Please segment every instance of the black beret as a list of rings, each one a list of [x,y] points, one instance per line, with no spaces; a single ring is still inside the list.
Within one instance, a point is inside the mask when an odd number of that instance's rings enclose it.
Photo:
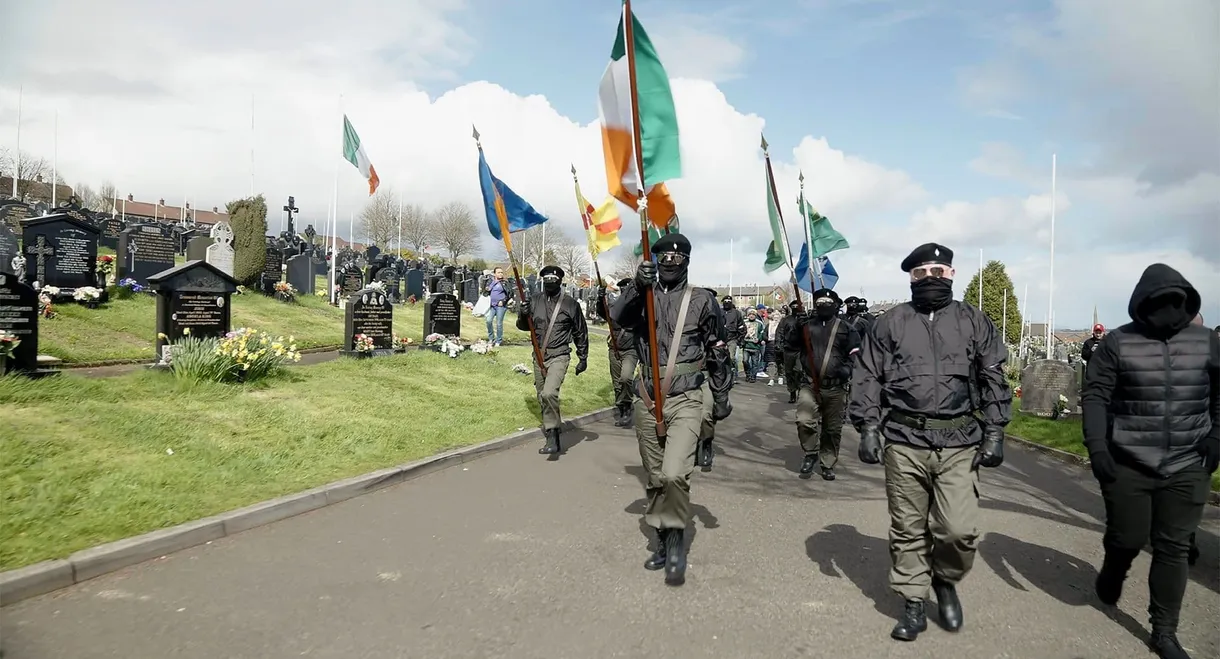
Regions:
[[[628,278],[624,278],[624,279],[619,280],[616,285],[621,288],[622,287],[632,282],[632,279]]]
[[[843,301],[845,305],[851,305],[862,300],[856,296],[850,296]]]
[[[553,265],[548,265],[543,267],[539,273],[539,277],[545,277],[549,275],[555,275],[562,279],[565,275],[565,272],[559,266]]]
[[[952,267],[953,251],[947,247],[934,243],[926,243],[914,249],[902,262],[900,267],[905,272],[909,272],[918,267],[926,264],[935,263]]]
[[[652,248],[652,252],[656,253],[669,252],[677,252],[689,256],[691,253],[691,243],[686,237],[679,233],[670,233],[662,236],[655,242]]]
[[[837,293],[830,289],[824,288],[813,291],[812,296],[813,300],[817,300],[824,297],[829,297],[834,300],[836,304],[841,303],[841,300]]]

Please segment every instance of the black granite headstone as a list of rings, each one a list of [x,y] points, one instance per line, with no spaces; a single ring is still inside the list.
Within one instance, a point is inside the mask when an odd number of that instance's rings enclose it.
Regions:
[[[408,298],[414,296],[418,301],[424,298],[424,274],[422,270],[414,269],[406,271],[405,280],[405,296]]]
[[[0,201],[0,223],[6,223],[15,231],[20,229],[21,225],[21,221],[34,216],[35,214],[32,207],[27,204],[13,200]]]
[[[36,280],[44,286],[54,286],[62,289],[65,294],[72,289],[97,285],[97,251],[100,231],[91,224],[63,214],[57,214],[28,219],[23,222],[22,243],[26,264],[25,283],[32,285]]]
[[[348,263],[341,268],[336,276],[341,298],[347,298],[364,288],[364,281],[363,274],[357,266],[353,263]]]
[[[200,260],[206,260],[207,252],[207,248],[213,244],[213,239],[208,236],[197,235],[187,240],[185,253],[187,261]]]
[[[101,231],[99,239],[99,245],[103,247],[117,251],[118,247],[119,237],[125,227],[123,222],[119,218],[110,216],[102,216],[97,218],[97,225]]]
[[[460,323],[462,306],[457,297],[448,293],[438,293],[429,298],[424,310],[424,337],[436,333],[447,336],[460,336]]]
[[[231,295],[237,290],[238,282],[222,271],[204,261],[192,261],[149,276],[148,282],[157,295],[156,316],[156,354],[160,361],[165,361],[165,347],[184,337],[188,328],[190,336],[197,338],[220,338],[231,330]]]
[[[16,235],[7,223],[0,222],[0,273],[15,273],[15,269],[12,266],[12,261],[20,252]]]
[[[12,371],[31,372],[36,370],[38,350],[38,294],[33,288],[19,281],[11,274],[0,273],[0,332],[12,333],[21,343],[15,348],[13,358],[6,363],[6,369]],[[0,369],[0,375],[5,371]]]
[[[131,278],[142,284],[147,284],[149,276],[162,272],[175,266],[178,245],[171,229],[165,225],[154,223],[130,226],[120,233],[118,250],[116,258],[118,264],[116,281]]]
[[[381,351],[393,352],[393,307],[387,295],[383,292],[367,289],[363,289],[349,296],[345,311],[345,351],[354,352],[356,335],[363,334],[372,339],[375,354]]]
[[[311,296],[314,294],[315,282],[314,268],[311,256],[304,254],[298,254],[287,259],[286,264],[287,280],[297,291],[299,295]]]
[[[264,294],[270,296],[275,295],[274,285],[282,280],[283,270],[283,255],[281,250],[277,247],[267,247],[265,250],[265,263],[260,278],[261,289]]]

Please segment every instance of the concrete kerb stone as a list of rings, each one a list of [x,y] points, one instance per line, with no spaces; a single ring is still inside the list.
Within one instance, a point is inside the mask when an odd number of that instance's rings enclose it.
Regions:
[[[1090,468],[1090,462],[1088,458],[1076,454],[1040,444],[1014,435],[1006,434],[1006,439],[1029,449],[1036,451],[1060,461],[1086,469]],[[1208,503],[1213,506],[1220,506],[1220,492],[1210,491],[1208,499]]]
[[[410,463],[346,479],[301,492],[272,499],[218,515],[79,551],[64,560],[52,560],[0,573],[0,607],[91,579],[142,562],[311,511],[499,452],[511,449],[542,437],[541,431],[534,427],[479,444],[450,451]],[[610,417],[615,408],[605,408],[564,421],[564,429],[579,428]]]

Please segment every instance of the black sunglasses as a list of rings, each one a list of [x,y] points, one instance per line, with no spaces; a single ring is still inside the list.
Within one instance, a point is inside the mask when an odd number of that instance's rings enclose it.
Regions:
[[[656,254],[658,263],[668,265],[680,265],[684,263],[688,260],[688,256],[678,252],[664,252],[666,253]]]

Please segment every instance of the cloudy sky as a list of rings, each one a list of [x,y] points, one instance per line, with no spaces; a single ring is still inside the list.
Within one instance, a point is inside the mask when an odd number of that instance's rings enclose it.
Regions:
[[[1144,266],[1160,260],[1180,269],[1202,292],[1209,324],[1220,323],[1220,15],[1214,0],[1006,0],[976,4],[949,0],[636,0],[635,7],[671,74],[682,134],[684,177],[672,185],[684,229],[694,243],[693,274],[704,285],[769,281],[760,268],[768,239],[759,132],[769,140],[785,214],[794,218],[798,171],[806,175],[806,195],[854,245],[832,257],[842,277],[838,289],[877,300],[907,297],[907,283],[897,264],[914,245],[934,240],[954,248],[963,281],[978,265],[979,252],[1008,264],[1019,298],[1028,286],[1029,316],[1042,323],[1048,309],[1052,154],[1058,153],[1055,256],[1055,314],[1058,327],[1084,327],[1097,304],[1104,323],[1121,324],[1131,288]],[[613,42],[617,0],[418,0],[153,2],[149,0],[48,0],[16,3],[16,26],[0,44],[0,145],[15,146],[19,85],[24,87],[21,149],[50,158],[58,109],[58,166],[69,183],[110,181],[138,198],[217,207],[250,191],[252,147],[254,187],[278,207],[292,193],[308,222],[322,227],[338,171],[340,217],[344,221],[367,200],[367,187],[340,157],[342,111],[350,115],[383,182],[427,208],[457,199],[478,205],[477,154],[469,130],[476,122],[495,173],[569,232],[579,229],[568,166],[575,163],[590,200],[605,195],[595,92]]]

